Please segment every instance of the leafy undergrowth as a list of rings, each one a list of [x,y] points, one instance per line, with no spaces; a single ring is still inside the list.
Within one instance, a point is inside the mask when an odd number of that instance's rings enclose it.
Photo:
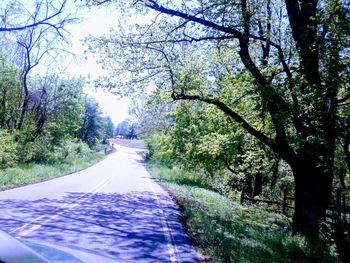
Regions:
[[[203,183],[189,174],[177,169],[170,169],[151,161],[146,164],[150,171],[172,194],[177,200],[183,212],[188,230],[193,239],[194,244],[203,256],[203,261],[212,262],[322,262],[337,262],[336,258],[326,249],[321,249],[311,255],[310,250],[304,238],[290,234],[290,220],[283,215],[269,212],[258,207],[240,205],[238,200],[232,200],[207,189]]]
[[[71,158],[62,162],[51,164],[32,164],[34,163],[26,164],[20,164],[15,167],[2,170],[0,170],[0,190],[4,190],[9,189],[16,187],[30,184],[44,181],[79,171],[89,167],[95,164],[104,158],[103,154],[92,153],[86,155],[83,157]]]

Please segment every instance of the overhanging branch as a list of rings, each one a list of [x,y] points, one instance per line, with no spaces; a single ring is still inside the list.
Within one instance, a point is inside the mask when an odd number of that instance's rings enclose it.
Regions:
[[[172,99],[175,100],[190,100],[206,102],[206,103],[214,105],[229,116],[232,120],[241,125],[245,130],[268,146],[272,148],[276,149],[277,146],[273,139],[270,138],[250,125],[244,118],[234,111],[224,103],[221,101],[216,99],[204,98],[197,95],[187,95],[183,93],[178,94],[180,93],[173,92],[172,95]]]
[[[140,0],[136,2],[141,2],[146,6],[154,10],[162,13],[171,15],[186,19],[203,25],[232,35],[236,38],[242,38],[242,35],[243,36],[241,32],[233,28],[226,27],[201,18],[197,17],[193,15],[189,15],[172,9],[167,8],[158,4],[156,1],[150,0]]]

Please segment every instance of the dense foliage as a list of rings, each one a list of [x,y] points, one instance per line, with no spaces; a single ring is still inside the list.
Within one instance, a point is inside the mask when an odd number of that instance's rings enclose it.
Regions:
[[[66,26],[76,21],[72,3],[66,0],[60,1],[35,1],[31,3],[23,1],[1,1],[0,6],[0,31],[1,35],[0,42],[0,170],[14,166],[18,163],[61,163],[65,161],[71,161],[75,158],[82,158],[91,152],[94,147],[108,137],[112,137],[114,128],[110,118],[103,117],[98,104],[91,99],[87,98],[83,91],[84,79],[67,77],[60,63],[67,53],[67,33]]]
[[[350,257],[349,216],[344,216],[349,197],[350,153],[349,71],[350,63],[350,2],[339,0],[263,0],[215,1],[203,0],[179,1],[149,0],[131,1],[136,8],[130,8],[129,1],[107,0],[85,0],[88,5],[108,4],[117,8],[122,16],[135,18],[133,23],[120,21],[120,27],[101,37],[91,37],[86,40],[90,51],[98,54],[108,74],[96,81],[96,85],[122,95],[137,94],[142,96],[141,107],[132,108],[140,120],[139,126],[124,122],[117,126],[117,136],[136,138],[136,131],[146,137],[150,155],[171,167],[177,167],[200,175],[202,182],[228,196],[257,197],[276,199],[283,193],[293,195],[293,231],[306,236],[313,249],[322,238],[335,245],[343,262]],[[69,18],[62,13],[66,0],[61,5],[39,4],[31,16],[15,19],[26,7],[17,0],[11,5],[7,3],[0,6],[4,18],[0,23],[0,32],[6,32],[0,41],[3,49],[0,58],[0,168],[5,168],[19,162],[55,162],[66,159],[72,149],[84,152],[87,148],[80,140],[92,148],[113,134],[114,128],[110,119],[102,117],[98,104],[82,95],[83,80],[58,77],[54,74],[33,76],[33,68],[63,40],[62,31]],[[328,223],[330,214],[334,224],[330,227]]]
[[[110,118],[104,117],[97,102],[85,96],[82,89],[85,82],[81,79],[65,79],[55,75],[37,76],[29,77],[27,85],[28,95],[24,96],[21,71],[18,67],[2,56],[0,59],[1,63],[0,100],[0,169],[13,166],[17,163],[50,163],[61,162],[72,157],[71,155],[78,155],[90,152],[95,146],[108,138],[113,137],[114,126]],[[26,109],[23,119],[21,114],[25,100]]]

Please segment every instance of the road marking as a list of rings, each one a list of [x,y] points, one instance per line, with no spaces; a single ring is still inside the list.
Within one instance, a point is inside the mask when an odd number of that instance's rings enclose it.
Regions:
[[[105,187],[111,180],[111,178],[107,179],[96,186],[89,192],[80,197],[75,200],[75,203],[65,204],[57,208],[53,211],[53,215],[43,222],[36,224],[32,224],[48,216],[48,214],[45,214],[34,219],[18,228],[14,229],[8,233],[12,234],[21,230],[31,225],[33,225],[32,227],[16,235],[16,237],[22,237],[29,234],[34,231],[40,228],[49,222],[63,214],[69,210],[79,205],[84,202],[87,198],[83,198],[89,195],[94,194],[96,193]],[[58,211],[60,212],[55,212]]]
[[[44,214],[44,215],[38,217],[25,224],[20,227],[13,230],[9,232],[11,234],[28,226],[39,220],[48,216],[48,214]],[[63,209],[68,206],[72,204],[72,203],[68,204],[65,204],[61,206],[58,207],[52,211],[54,213],[59,210]],[[94,187],[91,191],[96,191],[94,190],[100,186],[100,185],[105,183],[106,182],[101,182],[100,184]],[[87,193],[77,199],[78,200],[79,200],[89,194],[91,193]]]
[[[170,261],[173,262],[181,262],[179,259],[177,246],[174,239],[173,235],[166,218],[164,212],[162,208],[161,201],[151,183],[151,179],[149,176],[148,184],[152,191],[157,201],[159,208],[157,209],[160,213],[161,215],[160,220],[162,225],[162,229],[167,242],[168,252],[170,257]]]

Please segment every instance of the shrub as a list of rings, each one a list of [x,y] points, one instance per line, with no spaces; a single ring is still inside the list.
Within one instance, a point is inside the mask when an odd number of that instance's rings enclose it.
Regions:
[[[90,149],[88,145],[80,141],[78,141],[71,139],[66,139],[65,141],[61,142],[61,144],[57,146],[55,146],[51,152],[49,154],[47,158],[47,162],[51,163],[68,161],[69,160],[76,158],[85,157],[90,154],[91,154],[92,151]]]
[[[22,162],[27,163],[31,162],[40,163],[45,163],[48,161],[50,154],[51,153],[53,149],[50,138],[48,135],[42,136],[38,138],[34,141],[27,141],[26,135],[22,135],[19,139],[18,148],[18,156],[21,161]]]
[[[175,158],[174,157],[174,152],[171,146],[172,144],[171,139],[172,138],[168,136],[160,133],[156,134],[146,140],[146,148],[148,149],[150,156],[151,156],[155,157],[153,158],[160,161],[168,166],[172,166],[174,162]]]
[[[0,169],[2,169],[13,166],[17,161],[17,146],[14,140],[14,136],[7,131],[8,130],[0,129]]]

